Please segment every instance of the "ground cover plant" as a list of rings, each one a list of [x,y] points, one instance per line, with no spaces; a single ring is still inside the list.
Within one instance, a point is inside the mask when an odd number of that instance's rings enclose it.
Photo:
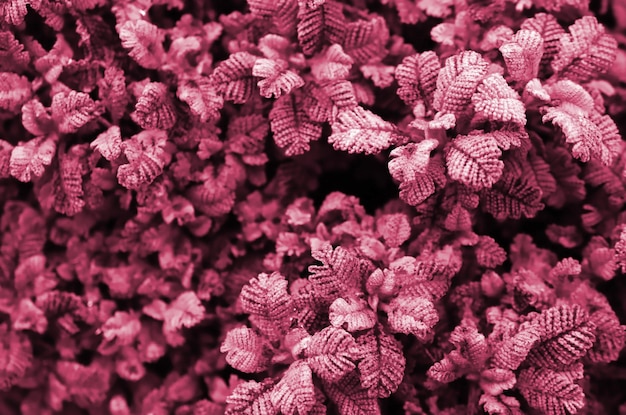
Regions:
[[[623,353],[626,316],[626,100],[626,6],[620,0],[247,0],[0,0],[0,414],[214,415],[537,414],[626,414],[626,357]]]

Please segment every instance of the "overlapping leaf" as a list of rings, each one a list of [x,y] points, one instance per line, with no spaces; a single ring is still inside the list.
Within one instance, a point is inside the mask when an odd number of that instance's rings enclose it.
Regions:
[[[474,134],[457,136],[446,150],[446,161],[448,174],[451,179],[459,181],[471,188],[478,190],[484,188],[491,188],[500,178],[503,171],[504,163],[499,159],[502,153],[498,147],[495,139],[489,134]]]
[[[351,110],[343,111],[338,114],[337,119],[332,125],[332,133],[328,140],[335,149],[355,153],[376,154],[380,152],[401,139],[401,135],[395,126],[372,112],[361,107],[357,107]]]
[[[493,74],[486,77],[477,88],[477,92],[471,98],[475,111],[491,121],[510,122],[524,126],[526,123],[525,107],[516,91],[512,89],[501,75],[497,74]]]

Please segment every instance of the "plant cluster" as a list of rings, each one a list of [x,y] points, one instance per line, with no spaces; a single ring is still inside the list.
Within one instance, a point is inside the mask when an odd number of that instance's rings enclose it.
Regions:
[[[626,30],[626,8],[617,0],[591,4],[585,0],[235,0],[0,0],[0,414],[218,415],[535,414],[603,414],[624,412],[626,309],[626,144],[620,132],[626,113]]]

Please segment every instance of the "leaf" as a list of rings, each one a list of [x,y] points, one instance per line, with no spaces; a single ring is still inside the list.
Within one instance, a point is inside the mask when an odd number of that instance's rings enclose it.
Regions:
[[[157,69],[161,66],[165,52],[163,48],[163,36],[158,27],[145,20],[128,20],[119,27],[119,35],[122,45],[125,49],[129,49],[128,55],[135,60],[138,64],[147,69]]]
[[[169,304],[163,315],[164,323],[165,326],[170,327],[176,330],[180,329],[184,327],[188,328],[193,327],[200,323],[205,318],[205,309],[197,295],[192,291],[187,291],[180,294],[173,302]]]
[[[277,98],[285,94],[289,94],[293,90],[304,86],[304,80],[296,73],[288,69],[287,62],[260,58],[256,60],[252,69],[252,73],[255,77],[264,78],[257,83],[262,97],[269,98],[273,97]]]
[[[479,383],[482,390],[486,393],[496,397],[506,390],[511,390],[516,383],[516,374],[510,370],[498,368],[491,368],[485,370],[480,373],[480,379]]]
[[[514,81],[524,84],[534,78],[538,77],[540,63],[544,54],[543,39],[540,33],[534,30],[520,29],[510,40],[499,47],[503,57],[509,74]]]
[[[66,154],[59,156],[59,168],[58,173],[55,173],[53,181],[54,191],[54,207],[57,212],[69,216],[73,216],[82,211],[85,205],[83,188],[83,173],[86,173],[83,167],[81,158],[86,157],[86,146],[76,145]]]
[[[20,143],[11,151],[10,166],[10,174],[21,182],[27,182],[36,177],[42,177],[46,166],[50,165],[55,154],[56,150],[56,140],[52,137],[37,137],[25,143]]]
[[[294,93],[281,97],[275,102],[269,115],[271,127],[276,144],[285,151],[286,156],[293,156],[302,154],[306,152],[310,149],[310,142],[318,140],[321,136],[322,132],[322,127],[320,123],[312,120],[307,113],[302,102],[302,94],[298,91],[294,91]]]
[[[81,127],[85,125],[100,115],[102,111],[101,106],[90,98],[88,94],[75,91],[69,91],[69,93],[62,92],[54,95],[51,106],[52,117],[58,125],[59,131],[63,133],[70,133],[75,132]]]
[[[595,334],[596,340],[593,346],[588,352],[587,357],[589,361],[596,363],[608,363],[617,360],[625,343],[625,333],[615,312],[609,308],[605,308],[591,313],[590,318],[590,322],[594,324],[596,329]]]
[[[119,126],[111,126],[104,132],[98,135],[95,140],[91,142],[90,147],[100,153],[105,159],[110,161],[114,160],[120,156],[122,151],[122,145],[121,132]]]
[[[436,140],[428,139],[418,143],[411,143],[394,148],[390,154],[391,159],[388,164],[388,167],[393,179],[400,183],[400,195],[401,199],[410,205],[414,206],[423,202],[437,190],[443,188],[446,183],[445,169],[440,155],[436,155],[431,158],[430,153],[437,147],[438,143]]]
[[[315,404],[315,393],[312,378],[312,371],[308,364],[302,361],[296,361],[290,365],[280,381],[274,387],[271,392],[270,398],[272,403],[282,414],[286,415],[307,414]]]
[[[394,143],[401,140],[401,135],[394,125],[384,120],[372,112],[361,107],[357,107],[351,110],[343,111],[339,113],[337,119],[332,125],[332,133],[328,141],[335,149],[345,151],[349,153],[355,153],[376,154],[387,148]]]
[[[30,62],[30,57],[28,52],[24,51],[24,46],[16,39],[15,34],[11,31],[0,31],[0,72],[18,72],[26,68]]]
[[[355,64],[359,66],[371,63],[379,62],[384,58],[387,53],[385,47],[389,37],[389,30],[383,17],[375,17],[367,21],[363,20],[348,23],[345,27],[345,36],[342,42],[343,50],[353,59]]]
[[[167,86],[160,82],[150,82],[145,85],[135,106],[135,110],[131,115],[132,120],[144,129],[155,129],[166,130],[172,128],[177,121],[176,111],[172,100],[169,95]]]
[[[124,72],[120,69],[114,66],[108,66],[104,72],[104,77],[98,81],[98,95],[100,99],[109,113],[113,122],[116,123],[122,118],[126,111],[126,106],[128,105],[129,99],[128,95],[126,91],[126,86]]]
[[[322,53],[310,59],[311,72],[317,81],[336,80],[345,79],[349,74],[352,66],[354,62],[352,58],[343,51],[341,45],[337,44],[333,44]]]
[[[382,236],[387,246],[394,248],[398,247],[409,239],[411,232],[409,220],[406,214],[399,213],[395,214],[388,214],[380,216],[377,220],[376,223],[377,232]]]
[[[32,94],[30,82],[28,80],[25,76],[20,76],[14,73],[8,72],[0,72],[0,109],[8,112],[12,114],[17,114],[22,105],[28,101]]]
[[[225,415],[276,415],[280,412],[272,403],[270,398],[274,384],[273,379],[266,379],[260,383],[255,381],[243,382],[236,386],[230,395],[226,399],[226,405]]]
[[[366,389],[361,386],[357,372],[352,372],[334,384],[324,382],[324,389],[329,397],[337,407],[339,415],[380,415],[381,413],[377,398],[369,395]]]
[[[33,357],[32,345],[27,336],[19,332],[13,331],[6,332],[6,326],[1,329],[0,354],[2,361],[0,368],[0,391],[7,391],[24,377],[32,365]]]
[[[475,252],[478,265],[488,268],[494,268],[504,263],[507,258],[507,253],[494,239],[488,236],[481,235],[475,247]]]
[[[118,182],[123,186],[131,190],[137,190],[143,186],[150,184],[161,174],[169,158],[165,151],[165,147],[167,139],[167,134],[161,130],[147,130],[139,133],[122,143],[122,150],[129,163],[120,165],[117,171]]]
[[[329,319],[331,324],[336,327],[345,327],[347,331],[354,332],[373,328],[377,321],[376,315],[364,299],[350,296],[345,298],[340,297],[333,301],[329,308]]]
[[[523,396],[531,407],[548,414],[559,415],[574,414],[584,406],[584,396],[583,389],[578,385],[574,383],[572,378],[564,373],[558,372],[548,369],[531,367],[521,371],[518,380],[518,388]]]
[[[293,310],[292,300],[287,291],[287,282],[284,276],[276,272],[271,274],[261,273],[257,277],[252,279],[241,289],[240,300],[243,311],[251,315],[249,319],[255,327],[271,340],[279,339],[288,330],[290,323],[290,316]]]
[[[116,311],[111,317],[107,319],[101,327],[100,330],[102,332],[103,342],[114,342],[118,346],[126,346],[132,344],[140,333],[142,326],[137,315],[122,311]]]
[[[552,63],[552,67],[556,75],[560,78],[570,79],[581,83],[590,80],[607,71],[615,61],[617,50],[617,42],[610,34],[605,33],[605,29],[594,16],[584,16],[574,22],[569,28],[569,33],[560,37],[560,44],[558,53]]]
[[[427,340],[430,335],[433,334],[432,329],[439,320],[438,314],[432,302],[425,298],[401,295],[392,300],[389,304],[388,321],[391,331],[395,333],[413,334],[417,338],[422,341]]]
[[[236,104],[241,104],[247,102],[254,94],[257,81],[252,74],[252,69],[257,59],[258,58],[247,52],[237,52],[232,54],[224,61],[220,62],[211,75],[210,79],[215,86],[218,92],[221,93],[226,101],[231,101]]]
[[[433,96],[433,107],[437,110],[446,113],[451,113],[458,116],[468,109],[473,94],[487,72],[488,63],[482,57],[479,53],[472,51],[464,51],[459,54],[449,57],[446,61],[443,68],[439,72],[436,84],[436,89]]]
[[[66,389],[68,394],[74,402],[81,407],[85,408],[101,404],[106,398],[109,387],[110,376],[109,371],[105,369],[96,363],[86,366],[80,364],[76,362],[66,361],[58,361],[56,364],[56,373]]]
[[[489,189],[483,189],[481,193],[481,200],[483,210],[493,215],[496,219],[500,220],[508,218],[518,219],[523,216],[529,218],[534,217],[538,211],[542,210],[544,206],[541,202],[541,192],[539,188],[533,187],[523,178],[517,178],[511,174],[504,174],[502,178]]]
[[[356,256],[346,249],[340,246],[334,249],[328,245],[323,245],[319,250],[312,246],[312,256],[323,264],[321,265],[310,265],[308,268],[310,281],[316,294],[321,298],[333,300],[339,297],[355,287],[359,283],[361,276],[361,264]]]
[[[431,107],[433,102],[433,97],[436,87],[436,80],[441,67],[438,56],[432,51],[427,51],[420,54],[415,54],[404,58],[401,64],[396,67],[395,76],[399,86],[397,93],[400,98],[409,106],[414,107],[418,102],[423,101],[427,107]]]
[[[476,112],[482,115],[490,121],[511,122],[524,126],[526,123],[525,107],[516,91],[511,88],[501,74],[492,74],[483,79],[476,92],[471,99]]]
[[[4,140],[0,140],[0,179],[6,178],[10,177],[10,159],[12,151],[14,146]]]
[[[27,5],[30,5],[33,10],[38,10],[42,1],[36,0],[5,0],[0,3],[0,15],[3,21],[12,26],[18,26],[22,24],[26,15],[28,12]]]
[[[384,332],[381,326],[378,326],[373,329],[360,336],[357,340],[362,360],[358,363],[358,367],[360,374],[361,384],[367,391],[368,396],[383,398],[390,396],[397,389],[401,382],[403,377],[406,363],[400,342],[391,335]]]
[[[532,30],[540,34],[543,41],[543,54],[541,57],[539,68],[539,75],[545,76],[551,74],[551,69],[550,64],[559,51],[560,45],[560,38],[565,34],[565,30],[560,25],[555,16],[549,13],[537,13],[531,18],[525,20],[521,26],[521,30]]]
[[[589,321],[587,313],[578,305],[572,306],[558,306],[547,309],[534,319],[533,323],[538,325],[540,329],[540,340],[528,354],[526,361],[535,366],[550,369],[557,369],[565,367],[577,361],[585,355],[595,342],[595,325]]]
[[[331,0],[310,3],[312,2],[299,1],[297,32],[298,42],[304,54],[309,56],[319,52],[326,43],[331,44],[340,43],[343,38],[346,24],[342,11],[342,7],[341,3]]]
[[[185,79],[178,83],[177,96],[181,101],[187,103],[192,113],[199,117],[201,122],[216,121],[221,118],[220,110],[223,106],[224,102],[223,97],[218,94],[214,85],[205,77],[197,76],[199,77]]]
[[[502,154],[495,139],[488,133],[486,134],[459,135],[455,138],[446,149],[446,161],[448,173],[451,179],[458,181],[473,189],[478,190],[485,188],[490,188],[500,179],[505,164],[499,159]]]
[[[308,345],[304,350],[304,355],[306,362],[310,367],[319,377],[329,382],[337,381],[355,369],[354,359],[356,361],[355,351],[356,343],[353,337],[346,331],[342,329],[330,326],[316,333],[311,337]]]
[[[264,371],[269,367],[270,359],[267,348],[262,338],[251,329],[246,327],[233,328],[228,332],[224,341],[220,349],[221,353],[227,353],[226,360],[231,366],[237,370],[247,373],[255,373]]]

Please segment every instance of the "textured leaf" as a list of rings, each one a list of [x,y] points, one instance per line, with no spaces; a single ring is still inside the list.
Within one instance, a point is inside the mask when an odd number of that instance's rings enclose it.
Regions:
[[[243,372],[250,373],[261,372],[269,367],[269,356],[267,352],[262,338],[256,334],[253,330],[245,327],[241,327],[230,330],[227,334],[226,338],[220,349],[221,353],[227,353],[226,360],[232,367]]]
[[[121,119],[126,111],[126,107],[129,101],[128,95],[126,91],[126,86],[124,72],[120,69],[113,66],[108,66],[105,70],[103,78],[98,81],[98,94],[100,99],[104,104],[114,123]]]
[[[59,171],[54,175],[53,184],[55,190],[54,205],[55,210],[60,213],[68,216],[72,216],[82,211],[85,204],[83,187],[83,174],[86,173],[81,159],[86,156],[86,148],[83,146],[75,146],[66,154],[59,156]]]
[[[24,51],[24,46],[16,38],[13,32],[9,31],[0,31],[0,72],[18,72],[24,69],[30,63],[30,57],[28,52]]]
[[[30,98],[32,93],[30,83],[25,76],[20,76],[14,73],[6,72],[0,72],[0,109],[12,113],[17,113],[23,104],[27,102]]]
[[[384,332],[380,326],[378,326],[359,337],[357,340],[362,359],[358,365],[361,381],[361,385],[366,389],[369,396],[374,397],[384,398],[389,396],[396,391],[402,380],[406,363],[400,342],[391,335]]]
[[[211,75],[211,81],[215,84],[218,91],[223,94],[224,100],[233,102],[236,104],[244,103],[250,99],[255,91],[257,81],[252,74],[252,69],[257,58],[247,52],[237,52],[232,54],[224,61],[219,64]]]
[[[516,382],[516,374],[510,370],[495,368],[491,368],[481,372],[480,377],[480,386],[483,391],[494,396],[500,395],[503,391],[512,389]]]
[[[177,91],[177,95],[180,100],[187,103],[192,113],[199,117],[200,121],[203,122],[219,120],[221,115],[219,110],[222,108],[224,101],[222,96],[218,95],[214,85],[205,77],[197,77],[184,80],[180,82]]]
[[[288,94],[293,90],[301,87],[305,84],[301,77],[294,72],[287,69],[287,62],[278,62],[274,60],[260,58],[256,60],[252,69],[252,74],[256,77],[263,78],[258,83],[261,95],[267,98],[273,97],[277,98],[283,95]]]
[[[389,31],[386,25],[385,20],[381,17],[376,17],[368,21],[362,20],[354,22],[348,23],[345,28],[345,36],[342,43],[343,48],[346,53],[353,58],[355,65],[362,65],[380,61],[386,54],[385,46],[389,38]]]
[[[357,257],[347,250],[340,246],[334,249],[328,245],[324,245],[321,249],[312,248],[312,256],[323,264],[321,265],[310,265],[308,269],[310,274],[309,279],[318,297],[332,300],[346,294],[349,290],[357,285],[361,277],[361,264]]]
[[[479,240],[475,247],[475,252],[478,264],[487,268],[494,268],[505,262],[507,258],[507,253],[494,239],[488,236],[480,236]]]
[[[189,328],[197,325],[205,318],[205,309],[197,295],[192,291],[187,291],[180,294],[173,302],[169,304],[167,309],[164,313],[164,324],[174,329],[179,329],[183,327]]]
[[[354,153],[377,154],[399,140],[401,136],[396,127],[370,111],[360,107],[353,108],[355,109],[340,112],[336,120],[332,125],[332,133],[328,141],[335,149]]]
[[[345,79],[349,74],[353,63],[353,59],[345,53],[340,44],[334,44],[328,48],[321,54],[311,59],[311,72],[317,81],[321,81]]]
[[[499,159],[502,153],[498,147],[495,139],[489,134],[476,134],[472,135],[461,135],[456,137],[446,149],[446,162],[449,175],[451,179],[459,181],[469,187],[478,190],[484,188],[490,188],[499,180],[502,174],[504,163]]]
[[[336,405],[340,415],[380,415],[381,413],[377,398],[369,395],[366,389],[361,386],[357,372],[352,372],[337,382],[331,384],[325,383],[324,388],[328,396]]]
[[[299,1],[297,32],[298,41],[305,55],[312,55],[321,50],[325,43],[331,44],[340,43],[343,38],[345,29],[345,19],[342,12],[342,7],[341,3],[331,0],[327,0],[322,2],[312,2]]]
[[[521,83],[525,83],[538,76],[540,63],[544,54],[543,41],[541,34],[535,30],[521,29],[514,34],[510,41],[503,44],[499,49],[505,61],[508,72],[513,80]]]
[[[293,93],[282,97],[275,101],[269,116],[271,123],[271,127],[276,144],[280,147],[284,149],[286,155],[291,156],[303,154],[309,150],[311,141],[317,141],[321,136],[322,132],[322,128],[321,124],[311,119],[307,113],[302,102],[302,97],[298,90]]]
[[[90,147],[98,151],[106,159],[110,161],[114,160],[120,156],[122,151],[122,142],[120,128],[117,126],[112,126],[104,132],[98,135],[96,139],[90,143]]]
[[[547,75],[551,70],[550,64],[558,52],[560,47],[560,38],[565,34],[565,30],[560,25],[555,16],[548,13],[537,13],[531,18],[525,20],[521,26],[521,30],[532,30],[540,34],[543,41],[543,54],[540,61],[540,75]]]
[[[435,92],[433,98],[433,107],[442,112],[458,115],[466,111],[471,101],[471,97],[487,72],[488,63],[483,59],[481,55],[473,51],[464,51],[459,54],[448,58],[438,75]]]
[[[89,95],[81,92],[71,91],[68,93],[59,93],[54,96],[52,100],[51,109],[53,119],[57,122],[59,131],[63,133],[69,133],[74,132],[101,114],[102,110],[100,105],[92,100]]]
[[[22,124],[26,130],[34,135],[39,136],[45,135],[53,132],[56,128],[55,123],[47,110],[39,100],[33,99],[22,106]]]
[[[535,366],[550,369],[558,369],[569,365],[581,359],[593,345],[595,341],[595,325],[589,321],[588,315],[580,306],[556,306],[543,311],[533,322],[540,327],[540,340],[530,352],[526,360]]]
[[[569,27],[569,34],[561,36],[560,41],[559,51],[552,63],[552,68],[559,77],[569,79],[580,82],[584,82],[596,77],[609,69],[615,60],[617,49],[617,41],[610,35],[605,33],[605,29],[594,16],[584,16]]]
[[[109,371],[94,363],[88,366],[82,365],[76,362],[66,361],[58,361],[56,364],[56,372],[59,378],[64,385],[68,394],[75,403],[84,408],[95,405],[101,404],[106,398],[109,387],[109,382],[110,376]]]
[[[130,190],[136,190],[151,183],[161,174],[169,158],[164,148],[167,140],[167,135],[164,131],[158,130],[143,131],[127,140],[122,143],[122,150],[129,163],[119,166],[117,173],[117,177],[120,184]]]
[[[365,300],[355,297],[348,297],[346,298],[338,298],[329,306],[329,319],[332,325],[336,327],[345,327],[347,331],[352,332],[373,328],[377,321],[376,315]]]
[[[531,407],[541,411],[547,414],[557,415],[576,414],[584,405],[584,394],[582,388],[578,385],[574,383],[574,379],[567,374],[553,371],[549,369],[532,367],[521,371],[518,380],[518,387],[522,395]]]
[[[304,351],[304,355],[307,363],[316,374],[326,381],[333,382],[339,380],[350,372],[356,367],[354,363],[356,343],[353,337],[345,330],[331,326],[326,328],[321,331],[316,333],[311,337],[310,342]]]
[[[22,24],[27,13],[28,12],[27,5],[29,5],[35,10],[39,9],[42,1],[36,0],[5,0],[0,3],[0,16],[4,22],[13,26],[17,26]]]
[[[173,102],[169,95],[167,86],[159,82],[150,82],[144,87],[135,107],[135,111],[131,114],[131,118],[143,129],[157,129],[164,130],[169,129],[174,126],[177,118]]]
[[[26,335],[15,331],[6,332],[5,328],[1,328],[0,354],[2,361],[0,368],[0,391],[8,391],[12,386],[23,378],[32,365],[33,355],[31,343]]]
[[[526,125],[526,120],[525,107],[517,93],[509,86],[504,78],[499,74],[493,74],[486,77],[477,88],[477,92],[472,97],[472,101],[475,111],[481,114],[490,121],[511,122],[521,125]]]
[[[119,27],[119,35],[123,47],[129,50],[129,56],[135,60],[138,64],[147,69],[156,69],[160,67],[165,53],[162,45],[163,39],[163,34],[161,34],[158,27],[145,20],[128,20]]]
[[[247,285],[241,290],[240,299],[243,311],[250,314],[249,320],[266,336],[271,339],[277,339],[288,330],[290,322],[289,318],[292,312],[292,300],[287,291],[287,282],[283,276],[278,273],[267,274],[261,273],[255,278],[251,279]]]
[[[446,183],[445,168],[441,156],[437,155],[431,158],[430,153],[437,147],[438,143],[436,140],[425,140],[419,143],[410,143],[393,149],[390,154],[392,158],[388,164],[389,170],[393,178],[400,183],[400,198],[410,205],[414,206],[423,202],[437,190],[443,188]]]
[[[56,141],[51,137],[40,137],[32,139],[25,143],[21,143],[14,147],[11,153],[10,164],[10,172],[12,176],[23,182],[29,182],[33,177],[42,177],[46,166],[50,165],[55,154],[56,150]]]
[[[425,341],[432,333],[433,326],[440,320],[438,314],[432,302],[425,298],[399,295],[389,303],[388,322],[392,332],[408,334],[412,334],[420,340]]]
[[[291,364],[281,379],[272,390],[270,397],[272,403],[283,415],[307,414],[315,404],[315,393],[312,378],[312,371],[308,364],[302,361],[298,361]]]
[[[590,321],[595,325],[596,329],[595,334],[596,340],[593,346],[589,351],[587,356],[590,362],[602,362],[606,363],[614,361],[618,359],[620,352],[624,348],[626,334],[617,316],[613,310],[607,309],[601,309],[590,314]]]
[[[522,178],[517,178],[510,174],[504,174],[502,178],[490,189],[484,189],[481,193],[481,199],[483,208],[486,212],[490,213],[497,219],[503,219],[507,218],[518,219],[523,216],[529,218],[533,216],[545,206],[541,203],[541,190],[531,186],[527,181]]]
[[[239,384],[226,399],[227,406],[226,407],[225,415],[276,415],[280,412],[272,403],[270,397],[275,383],[270,379],[266,379],[262,382],[250,381]]]

